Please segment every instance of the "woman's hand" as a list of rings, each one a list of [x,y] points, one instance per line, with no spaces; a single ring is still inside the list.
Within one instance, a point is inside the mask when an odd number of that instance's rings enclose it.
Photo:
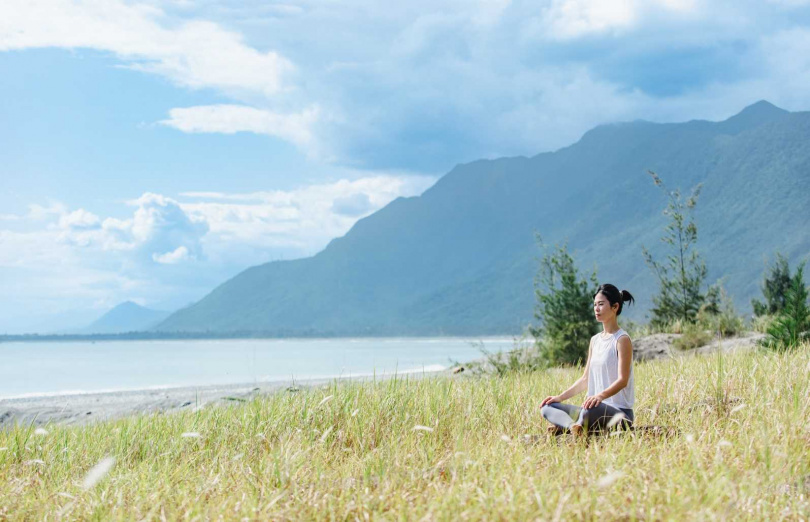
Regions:
[[[559,396],[549,396],[544,399],[543,400],[540,405],[541,408],[546,405],[552,403],[562,402],[562,401]]]
[[[597,394],[597,395],[586,397],[582,405],[583,409],[590,409],[595,407],[599,405],[604,399],[601,394]]]

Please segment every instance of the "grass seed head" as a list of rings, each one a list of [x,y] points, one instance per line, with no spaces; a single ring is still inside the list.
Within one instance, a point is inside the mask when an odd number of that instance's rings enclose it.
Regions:
[[[42,436],[47,436],[49,432],[43,428],[37,428],[34,432],[35,435]]]
[[[597,480],[596,485],[601,489],[607,488],[614,483],[624,475],[618,471],[614,471],[604,476]]]
[[[607,426],[608,429],[613,427],[626,418],[625,414],[621,412],[616,414],[608,421]]]
[[[94,467],[89,470],[84,479],[82,485],[83,489],[88,490],[92,488],[111,470],[115,463],[115,457],[106,457],[97,463]]]
[[[413,431],[421,431],[432,432],[435,430],[432,428],[427,426],[421,425],[416,425],[413,427]]]
[[[333,426],[328,427],[321,436],[320,438],[320,442],[325,442],[328,436],[331,432],[333,430]]]
[[[185,432],[181,434],[182,439],[183,438],[200,438],[200,433],[196,432]]]
[[[737,412],[745,408],[746,406],[746,404],[745,403],[741,403],[730,410],[731,415],[732,414]]]

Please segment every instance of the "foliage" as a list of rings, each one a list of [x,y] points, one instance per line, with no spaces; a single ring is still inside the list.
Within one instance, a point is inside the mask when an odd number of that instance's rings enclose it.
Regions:
[[[325,386],[302,387],[298,393],[277,392],[243,403],[180,410],[169,415],[150,414],[83,426],[45,425],[46,435],[27,424],[0,429],[0,519],[21,520],[388,520],[705,520],[808,520],[807,432],[810,344],[807,349],[788,352],[738,353],[723,357],[722,372],[712,357],[693,357],[635,365],[637,424],[679,427],[681,434],[666,440],[626,431],[579,446],[564,439],[532,441],[547,426],[536,407],[544,397],[566,387],[581,374],[575,367],[495,378],[442,377],[335,382]],[[116,459],[113,468],[90,489],[82,488],[88,470],[107,457]]]
[[[664,262],[656,261],[647,249],[642,247],[645,261],[655,274],[659,283],[659,293],[653,297],[652,322],[658,324],[666,323],[678,319],[684,322],[695,322],[698,311],[707,297],[701,290],[707,273],[706,266],[695,247],[698,231],[691,214],[696,205],[702,185],[697,184],[685,202],[679,190],[667,190],[663,181],[656,173],[649,171],[654,183],[668,194],[669,201],[664,213],[670,218],[661,241],[668,245],[671,251]]]
[[[484,372],[489,372],[501,377],[514,373],[522,373],[540,370],[548,367],[548,361],[538,349],[537,343],[526,343],[521,340],[516,340],[514,344],[513,349],[506,352],[491,353],[485,349],[483,343],[480,344],[479,349],[485,357],[488,368],[479,368]]]
[[[808,291],[803,279],[804,264],[800,264],[791,280],[791,284],[786,293],[784,307],[771,324],[767,331],[767,336],[762,343],[767,347],[777,350],[783,350],[795,347],[810,337],[810,307],[808,307]]]
[[[762,290],[765,302],[753,298],[751,302],[755,316],[772,315],[778,315],[785,306],[787,294],[792,283],[788,259],[777,252],[776,259],[773,265],[766,267],[766,274],[762,284]]]
[[[704,325],[697,323],[685,323],[680,336],[672,342],[674,346],[682,350],[687,350],[696,348],[710,343],[714,337],[710,332],[705,329]]]
[[[741,316],[737,313],[733,300],[727,293],[724,287],[719,283],[711,286],[707,295],[706,303],[702,306],[697,317],[697,324],[702,327],[716,333],[720,337],[731,337],[736,335],[745,330],[745,322]]]
[[[760,333],[767,333],[768,330],[773,322],[776,318],[776,316],[770,315],[757,315],[752,318],[750,328],[754,331]]]
[[[598,286],[595,270],[591,275],[590,280],[581,279],[573,258],[564,243],[543,256],[535,283],[536,307],[534,317],[540,321],[540,326],[529,328],[534,337],[539,351],[549,364],[579,365],[587,359],[590,338],[599,331],[599,327],[593,316],[593,293]]]

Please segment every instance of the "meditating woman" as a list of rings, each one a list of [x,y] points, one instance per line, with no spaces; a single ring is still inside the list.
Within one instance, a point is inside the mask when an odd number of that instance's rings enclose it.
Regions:
[[[627,333],[619,327],[617,317],[621,314],[624,301],[634,302],[633,296],[625,290],[620,291],[613,284],[603,284],[596,290],[593,303],[596,320],[603,324],[603,331],[591,337],[584,373],[573,385],[559,395],[546,397],[541,404],[541,415],[554,425],[549,428],[550,434],[557,435],[570,431],[576,437],[615,426],[629,426],[633,421],[634,390],[632,360],[632,343]],[[587,389],[587,395],[581,407],[563,402]]]

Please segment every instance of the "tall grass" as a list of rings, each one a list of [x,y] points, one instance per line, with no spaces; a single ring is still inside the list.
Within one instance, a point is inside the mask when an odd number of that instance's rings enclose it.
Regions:
[[[669,439],[649,437],[630,432],[595,439],[588,445],[544,438],[528,444],[525,437],[546,432],[536,405],[544,396],[564,390],[580,373],[576,368],[480,377],[399,378],[376,382],[346,382],[294,393],[282,392],[242,404],[167,415],[150,415],[80,427],[45,426],[45,434],[25,425],[0,433],[0,518],[35,520],[76,519],[332,519],[345,520],[386,519],[499,520],[532,519],[807,519],[810,515],[810,458],[810,399],[810,345],[789,353],[754,353],[688,358],[635,365],[637,423],[679,427],[680,435]]]

